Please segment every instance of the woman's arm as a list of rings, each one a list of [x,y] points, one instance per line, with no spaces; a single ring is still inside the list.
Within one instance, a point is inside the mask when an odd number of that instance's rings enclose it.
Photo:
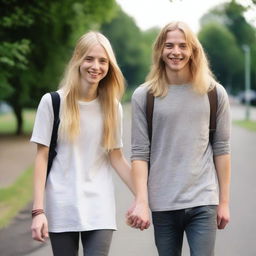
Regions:
[[[33,210],[38,209],[43,209],[44,203],[44,191],[45,187],[46,177],[48,158],[49,147],[39,144],[37,144],[37,152],[35,161],[34,182],[34,195]],[[46,217],[44,214],[40,214],[32,218],[32,227],[31,225],[32,235],[33,239],[39,241],[43,242],[48,236],[48,225]]]
[[[123,154],[122,150],[120,149],[115,149],[111,151],[110,151],[109,155],[110,161],[112,166],[123,181],[128,187],[133,194],[134,194],[134,187],[132,182],[131,173],[131,168],[129,164]]]

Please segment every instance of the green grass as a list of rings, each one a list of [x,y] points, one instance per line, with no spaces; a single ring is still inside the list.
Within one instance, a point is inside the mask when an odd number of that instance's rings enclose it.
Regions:
[[[10,113],[2,114],[0,116],[0,133],[3,134],[11,134],[15,133],[16,127],[16,120],[14,115],[11,111]],[[31,132],[33,128],[33,125],[36,111],[32,109],[25,109],[22,114],[23,116],[24,123],[23,124],[23,132],[26,134],[32,133]]]
[[[255,131],[256,133],[256,121],[255,121],[239,120],[238,121],[234,121],[235,124],[245,128],[251,131]]]
[[[1,188],[0,191],[0,228],[7,227],[10,222],[17,214],[20,210],[24,208],[32,198],[33,175],[32,168],[30,168],[21,175],[13,185],[7,188]]]

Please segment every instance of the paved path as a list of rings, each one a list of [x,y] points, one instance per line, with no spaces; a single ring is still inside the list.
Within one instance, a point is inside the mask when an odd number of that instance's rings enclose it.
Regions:
[[[28,169],[32,164],[33,160],[35,156],[35,150],[36,146],[29,142],[29,136],[6,136],[0,135],[0,187],[7,187],[13,184],[16,180],[22,173],[23,171]]]
[[[255,232],[256,228],[255,222],[256,202],[255,198],[256,192],[255,179],[256,181],[256,160],[255,156],[256,142],[256,133],[250,132],[239,127],[233,127],[232,138],[232,172],[231,203],[232,219],[230,224],[225,231],[219,231],[217,236],[216,255],[221,256],[256,256],[256,248],[255,244],[256,238]],[[124,216],[128,205],[130,205],[132,198],[125,186],[121,183],[119,179],[115,176],[117,204],[117,220],[119,229],[114,235],[110,253],[110,256],[132,256],[136,255],[143,256],[153,256],[157,255],[154,245],[152,228],[143,232],[128,228],[124,222]],[[29,232],[30,222],[30,217],[29,210],[32,207],[29,205],[26,209],[19,214],[10,227],[4,230],[0,230],[0,255],[7,256],[41,256],[52,255],[49,244],[44,245],[31,241]],[[129,106],[125,106],[125,122],[124,137],[125,153],[128,158],[129,155],[130,141],[130,129]],[[240,105],[232,105],[232,115],[234,119],[243,119],[244,112]],[[187,245],[185,245],[183,256],[189,256]],[[253,111],[256,121],[256,112],[254,108]],[[33,158],[30,153],[30,158]]]
[[[231,108],[232,116],[233,120],[241,120],[245,119],[246,113],[245,106],[240,105],[237,101],[237,100],[231,98],[230,100],[232,108],[231,106]],[[250,119],[256,121],[256,107],[250,107]]]

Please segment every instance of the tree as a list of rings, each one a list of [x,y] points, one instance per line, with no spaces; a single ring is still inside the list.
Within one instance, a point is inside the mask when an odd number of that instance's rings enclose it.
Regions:
[[[42,1],[32,0],[2,0],[0,4],[0,68],[0,88],[6,93],[1,93],[0,99],[4,99],[8,101],[13,108],[17,121],[17,134],[22,133],[22,109],[26,106],[35,106],[44,92],[55,89],[57,85],[66,62],[77,38],[89,29],[99,27],[102,22],[110,20],[114,16],[116,4],[114,0],[78,0],[74,1],[68,0],[59,1],[55,0],[46,0]]]
[[[153,29],[145,32],[140,30],[137,26],[134,20],[120,9],[119,8],[118,14],[111,22],[102,24],[101,30],[110,40],[113,46],[120,67],[123,72],[126,79],[129,87],[133,88],[144,82],[146,76],[149,70],[151,58],[151,46],[155,38],[157,29]]]
[[[252,87],[256,89],[256,70],[253,68],[256,64],[256,29],[245,17],[246,12],[255,7],[255,1],[247,1],[247,6],[246,3],[240,4],[235,0],[231,0],[230,2],[217,6],[211,10],[201,18],[201,23],[202,27],[210,23],[214,22],[220,24],[230,31],[233,35],[235,39],[237,46],[242,53],[243,44],[249,45],[251,49],[252,68],[251,72],[252,76]],[[244,73],[244,69],[240,69],[235,72],[233,76],[233,80],[236,84],[234,87],[237,91],[243,89]],[[236,63],[240,62],[243,66],[243,55],[239,59],[235,60]]]
[[[231,32],[226,28],[217,23],[209,23],[202,28],[198,36],[207,54],[210,61],[211,67],[218,80],[230,90],[231,90],[232,84],[235,85],[232,81],[233,75],[242,70],[243,66],[243,55],[241,51],[236,42],[235,38]]]

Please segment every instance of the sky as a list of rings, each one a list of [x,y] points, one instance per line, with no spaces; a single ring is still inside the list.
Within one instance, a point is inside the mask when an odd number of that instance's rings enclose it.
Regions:
[[[208,12],[208,10],[217,5],[229,1],[227,0],[174,0],[171,2],[168,0],[115,0],[121,7],[129,16],[133,17],[138,26],[143,30],[145,30],[155,26],[162,27],[171,21],[176,20],[180,20],[186,22],[190,26],[193,31],[197,33],[199,31],[200,27],[199,21],[202,16],[203,15]],[[247,2],[247,0],[242,1]]]

